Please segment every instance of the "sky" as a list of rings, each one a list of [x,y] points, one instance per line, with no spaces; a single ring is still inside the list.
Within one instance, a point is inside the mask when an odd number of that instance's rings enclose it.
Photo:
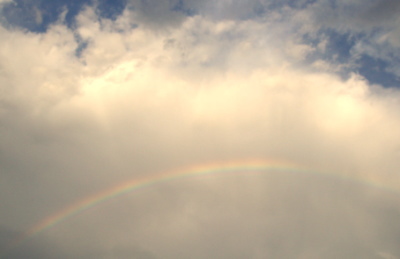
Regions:
[[[0,259],[42,258],[136,258],[140,259],[205,258],[400,258],[400,29],[400,2],[396,0],[202,0],[69,0],[0,0]]]

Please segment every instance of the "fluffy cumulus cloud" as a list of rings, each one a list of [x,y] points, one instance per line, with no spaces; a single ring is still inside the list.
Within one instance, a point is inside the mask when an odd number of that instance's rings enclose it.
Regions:
[[[98,0],[77,8],[62,4],[55,10],[41,9],[42,1],[34,1],[32,27],[3,11],[26,12],[26,1],[0,1],[3,12],[0,30],[0,240],[0,258],[347,258],[400,258],[399,198],[400,140],[400,94],[396,66],[399,60],[397,1],[301,1],[297,4],[281,1],[124,1],[123,5],[109,7],[115,14],[105,13],[104,1]],[[39,232],[26,230],[74,203],[132,179],[143,179],[159,173],[192,166],[248,161],[253,159],[301,165],[295,169],[252,173],[212,174],[178,179],[151,185],[99,204]],[[51,11],[58,14],[53,20],[49,15]]]

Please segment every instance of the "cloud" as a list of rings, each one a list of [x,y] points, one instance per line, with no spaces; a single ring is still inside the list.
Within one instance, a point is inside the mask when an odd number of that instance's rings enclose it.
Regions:
[[[30,249],[47,252],[43,258],[120,258],[136,256],[140,258],[228,258],[237,257],[260,258],[382,258],[400,255],[397,245],[399,230],[394,228],[399,212],[397,200],[398,178],[400,138],[399,91],[371,84],[360,75],[352,74],[344,80],[332,69],[337,65],[325,60],[326,67],[305,66],[304,61],[317,47],[304,41],[302,34],[315,30],[313,26],[286,22],[285,14],[293,14],[291,20],[310,19],[308,8],[322,8],[323,3],[311,4],[302,9],[287,8],[256,19],[242,19],[251,8],[232,1],[232,6],[243,13],[228,12],[232,17],[197,14],[187,16],[170,8],[180,3],[162,2],[155,8],[149,8],[150,2],[131,2],[131,6],[114,19],[100,17],[95,8],[87,5],[77,16],[74,26],[68,26],[60,20],[41,34],[2,27],[0,47],[0,154],[2,180],[0,186],[1,226],[8,230],[21,231],[74,201],[128,180],[191,165],[251,158],[282,159],[303,165],[320,174],[277,172],[259,176],[236,175],[200,177],[155,185],[100,205],[49,229],[21,246],[20,254]],[[54,251],[46,248],[54,241]]]
[[[398,18],[391,14],[396,12],[397,4],[392,1],[332,1],[320,0],[297,6],[287,4],[273,9],[269,8],[262,16],[270,17],[279,14],[279,27],[286,26],[291,29],[292,34],[304,39],[305,44],[313,47],[311,52],[307,53],[306,63],[312,63],[321,64],[321,62],[328,61],[336,71],[347,77],[352,73],[356,72],[366,77],[368,81],[390,87],[397,87],[399,80],[399,73],[391,68],[398,67],[399,58],[398,30]],[[387,63],[389,68],[384,68],[381,76],[391,77],[391,81],[382,79],[378,76],[370,76],[367,71],[369,66],[379,66],[383,62]],[[364,61],[372,58],[373,64]],[[321,49],[317,46],[326,46]]]

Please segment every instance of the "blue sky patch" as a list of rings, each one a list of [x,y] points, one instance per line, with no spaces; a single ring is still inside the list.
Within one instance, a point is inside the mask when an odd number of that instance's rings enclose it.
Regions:
[[[357,62],[358,66],[357,72],[368,80],[370,83],[377,84],[388,87],[400,87],[400,78],[393,74],[389,72],[390,63],[381,59],[373,58],[367,55],[362,55]]]
[[[46,31],[49,25],[50,25],[58,20],[63,11],[67,10],[65,21],[69,27],[72,25],[76,16],[82,9],[86,5],[91,5],[93,1],[87,0],[54,0],[50,1],[44,0],[34,0],[30,1],[26,0],[14,0],[14,3],[7,4],[3,9],[2,13],[9,26],[15,26],[23,28],[33,32],[41,33]],[[100,17],[108,18],[113,20],[121,14],[125,8],[128,0],[98,0],[97,10]]]

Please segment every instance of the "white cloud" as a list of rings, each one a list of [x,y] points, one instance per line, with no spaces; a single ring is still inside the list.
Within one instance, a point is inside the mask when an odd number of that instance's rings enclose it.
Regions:
[[[4,181],[0,183],[2,215],[0,225],[21,229],[70,202],[128,179],[187,165],[248,158],[279,158],[302,164],[317,171],[330,172],[337,177],[330,180],[308,176],[291,177],[284,174],[257,178],[217,178],[167,184],[124,199],[65,222],[66,226],[52,229],[47,234],[83,258],[87,250],[107,250],[110,254],[139,253],[167,258],[207,257],[226,258],[238,254],[248,258],[317,257],[331,258],[347,255],[335,249],[353,241],[347,250],[354,258],[367,251],[385,251],[395,254],[380,243],[379,237],[388,235],[386,225],[380,223],[385,213],[369,207],[383,200],[391,206],[395,203],[374,189],[342,182],[341,178],[352,178],[399,190],[398,176],[400,139],[399,92],[370,85],[357,74],[345,81],[334,74],[301,67],[299,63],[311,48],[303,43],[294,31],[295,25],[283,23],[279,13],[257,20],[216,20],[199,16],[183,18],[179,25],[157,30],[141,25],[141,14],[126,10],[115,22],[97,17],[95,11],[88,6],[79,16],[74,30],[57,23],[42,35],[1,28],[0,56],[1,108],[0,147]],[[78,45],[74,35],[89,43],[79,58],[74,55]]]

